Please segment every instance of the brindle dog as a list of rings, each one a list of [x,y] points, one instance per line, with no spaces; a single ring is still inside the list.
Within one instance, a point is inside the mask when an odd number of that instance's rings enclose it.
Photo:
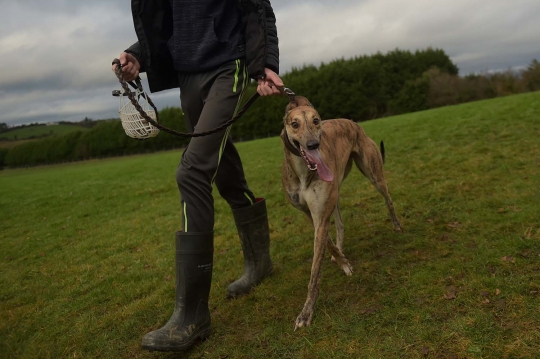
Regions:
[[[343,237],[344,229],[339,207],[339,188],[354,164],[372,183],[385,199],[394,228],[401,232],[401,225],[396,215],[383,173],[384,151],[383,143],[381,141],[381,151],[360,126],[351,120],[339,119],[321,121],[320,116],[305,97],[296,96],[294,101],[290,102],[286,109],[284,120],[284,129],[281,134],[285,154],[282,169],[282,181],[285,192],[292,205],[305,213],[315,228],[314,243],[314,252],[307,298],[302,311],[296,320],[295,329],[311,325],[314,309],[319,290],[322,264],[326,245],[332,256],[332,260],[336,262],[347,275],[352,275],[352,267],[343,253]],[[329,233],[330,219],[333,213],[337,231],[337,247],[333,242]]]

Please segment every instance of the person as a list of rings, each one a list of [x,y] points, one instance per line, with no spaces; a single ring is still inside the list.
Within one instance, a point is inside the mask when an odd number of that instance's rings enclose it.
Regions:
[[[125,81],[132,81],[142,72],[146,72],[150,90],[154,92],[179,87],[181,104],[188,130],[199,132],[211,130],[232,118],[237,110],[251,77],[258,82],[257,90],[262,97],[280,93],[277,86],[283,86],[279,74],[279,54],[275,15],[269,0],[132,0],[132,10],[137,42],[119,55]],[[176,174],[182,210],[182,230],[176,233],[176,288],[175,309],[169,321],[161,328],[146,334],[142,340],[142,347],[147,350],[176,351],[188,349],[198,340],[209,336],[211,320],[208,303],[212,277],[214,210],[211,184],[215,183],[220,194],[231,207],[243,250],[244,260],[244,272],[240,278],[227,287],[227,297],[236,297],[247,293],[272,271],[273,267],[269,251],[270,240],[266,204],[264,198],[256,198],[247,185],[240,157],[229,136],[230,127],[216,134],[193,138],[183,153]]]

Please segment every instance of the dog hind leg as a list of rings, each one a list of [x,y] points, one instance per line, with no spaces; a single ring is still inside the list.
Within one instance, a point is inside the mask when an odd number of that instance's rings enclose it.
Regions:
[[[327,247],[329,251],[332,255],[332,261],[336,262],[347,276],[351,276],[353,272],[352,266],[340,249],[334,244],[330,235],[328,235],[327,242]]]
[[[387,184],[383,172],[383,168],[382,157],[379,155],[378,148],[376,152],[370,151],[372,157],[368,158],[357,155],[353,156],[355,164],[361,172],[365,175],[384,198],[391,217],[391,221],[395,230],[399,231],[403,230],[401,224],[395,212],[394,206],[388,191]],[[376,149],[376,145],[373,142],[373,144]]]
[[[373,184],[385,199],[386,205],[389,211],[392,223],[396,231],[402,231],[402,227],[400,222],[395,212],[394,206],[390,196],[387,187],[386,182],[383,177],[382,180],[376,180]]]

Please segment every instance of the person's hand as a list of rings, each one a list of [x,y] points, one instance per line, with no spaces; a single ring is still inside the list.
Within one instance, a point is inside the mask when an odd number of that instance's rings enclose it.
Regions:
[[[265,67],[265,71],[266,77],[263,79],[258,79],[258,83],[257,92],[262,96],[268,96],[276,94],[282,94],[275,86],[283,87],[284,85],[282,81],[278,75],[273,71]]]
[[[122,66],[122,72],[124,80],[129,82],[134,80],[139,76],[140,65],[137,59],[132,55],[123,51],[120,55],[119,59]],[[115,72],[116,64],[112,65],[112,71]]]

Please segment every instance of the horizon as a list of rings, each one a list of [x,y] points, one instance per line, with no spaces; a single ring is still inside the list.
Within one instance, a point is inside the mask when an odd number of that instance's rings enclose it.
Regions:
[[[493,72],[524,68],[534,59],[540,59],[540,49],[537,45],[540,26],[535,14],[540,13],[540,2],[533,0],[518,0],[511,2],[503,0],[442,0],[436,4],[426,0],[412,0],[405,3],[388,0],[300,0],[296,1],[274,0],[272,4],[276,15],[280,48],[281,74],[306,65],[318,66],[336,59],[382,53],[398,49],[413,51],[430,47],[442,49],[459,68],[461,77],[473,73]],[[89,3],[74,2],[66,0],[52,0],[46,3],[34,0],[6,3],[0,16],[0,54],[3,60],[0,64],[0,122],[10,125],[67,121],[79,123],[85,116],[96,119],[117,117],[117,103],[110,94],[118,85],[110,66],[111,60],[136,41],[129,1],[111,2],[99,0]],[[151,95],[158,108],[180,105],[178,90],[171,90]]]

